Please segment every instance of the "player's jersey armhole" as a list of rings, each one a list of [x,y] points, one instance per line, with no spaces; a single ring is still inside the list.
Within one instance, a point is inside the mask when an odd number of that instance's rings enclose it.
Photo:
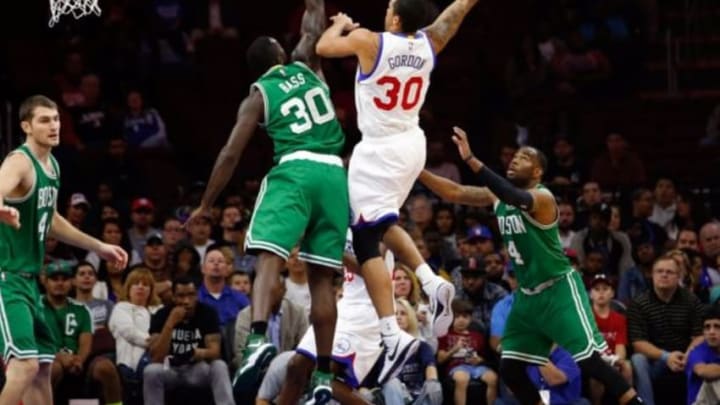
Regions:
[[[362,72],[362,67],[358,64],[358,68],[357,81],[362,82],[373,76],[377,69],[383,54],[384,43],[384,39],[385,33],[379,33],[379,44],[378,49],[374,63],[372,68],[370,72],[366,74]]]
[[[547,224],[543,224],[536,220],[531,214],[524,210],[520,210],[525,218],[535,226],[543,230],[547,230],[553,228],[557,223],[559,218],[559,214],[558,209],[556,204],[555,207],[555,218],[551,223]],[[554,198],[554,196],[551,191],[545,188],[539,188],[538,191],[549,194],[550,196]]]
[[[493,204],[493,210],[496,214],[501,202],[499,199],[496,199],[494,203]]]
[[[431,71],[436,67],[437,63],[437,53],[431,39],[428,34],[426,30],[421,30],[422,33],[428,43],[429,48],[431,51],[433,58],[433,65]]]
[[[19,204],[25,202],[32,196],[36,189],[38,180],[37,178],[38,174],[33,161],[31,157],[26,152],[21,149],[9,152],[6,158],[14,154],[20,154],[26,158],[29,162],[33,173],[33,181],[32,185],[24,196],[20,197],[13,197],[5,196],[4,200],[10,203]]]
[[[269,122],[269,112],[270,108],[269,101],[265,90],[263,86],[260,82],[254,82],[251,86],[251,92],[253,88],[258,90],[263,98],[264,110],[264,121],[257,123],[262,127],[266,127]]]

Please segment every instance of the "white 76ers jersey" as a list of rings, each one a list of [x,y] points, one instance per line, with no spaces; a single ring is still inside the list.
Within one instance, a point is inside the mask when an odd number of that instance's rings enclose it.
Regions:
[[[425,32],[419,31],[412,37],[404,34],[381,32],[378,52],[372,71],[367,75],[362,73],[359,66],[355,88],[355,98],[358,117],[358,126],[364,137],[378,137],[402,133],[419,128],[419,113],[423,105],[430,82],[430,75],[435,64],[435,54],[429,39]]]

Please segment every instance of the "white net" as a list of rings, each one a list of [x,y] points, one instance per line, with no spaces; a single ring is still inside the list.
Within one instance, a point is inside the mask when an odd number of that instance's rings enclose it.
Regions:
[[[51,17],[49,21],[49,26],[52,27],[58,22],[61,16],[71,14],[76,20],[92,13],[100,17],[101,10],[98,4],[98,0],[50,0],[50,5]]]

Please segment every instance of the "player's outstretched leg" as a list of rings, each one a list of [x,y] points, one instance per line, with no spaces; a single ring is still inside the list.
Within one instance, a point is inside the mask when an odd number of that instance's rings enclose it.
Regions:
[[[403,228],[397,225],[392,225],[388,229],[383,238],[384,243],[398,256],[403,263],[414,269],[416,275],[420,281],[423,289],[429,299],[434,335],[439,337],[446,334],[453,320],[451,304],[455,296],[455,289],[452,283],[435,274],[422,257],[411,238]]]
[[[602,359],[601,355],[596,350],[589,358],[577,361],[583,375],[591,377],[601,382],[604,386],[606,391],[610,393],[613,397],[618,399],[618,403],[622,405],[639,405],[643,403],[635,391],[622,376],[619,372]]]
[[[382,340],[385,346],[385,360],[377,381],[381,385],[393,378],[401,371],[404,364],[416,353],[419,346],[419,340],[399,328],[395,314],[395,306],[390,275],[379,252],[379,243],[387,228],[388,224],[377,224],[353,230],[353,244],[356,256],[360,265],[360,272],[366,284],[371,299],[379,317]]]
[[[257,385],[262,372],[266,369],[277,353],[277,348],[267,339],[267,321],[271,311],[272,300],[271,291],[276,283],[281,271],[285,264],[285,260],[280,256],[267,252],[261,252],[258,257],[256,265],[256,275],[253,288],[252,301],[252,320],[251,329],[243,354],[242,362],[233,379],[233,387],[247,387]]]

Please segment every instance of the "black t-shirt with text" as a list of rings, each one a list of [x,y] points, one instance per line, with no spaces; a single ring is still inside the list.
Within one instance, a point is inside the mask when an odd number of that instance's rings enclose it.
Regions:
[[[216,311],[210,306],[198,302],[193,317],[176,325],[172,333],[171,343],[168,355],[176,359],[190,359],[195,348],[205,348],[204,337],[210,334],[220,334],[219,318]],[[150,334],[160,334],[166,322],[173,307],[164,307],[151,317]]]

